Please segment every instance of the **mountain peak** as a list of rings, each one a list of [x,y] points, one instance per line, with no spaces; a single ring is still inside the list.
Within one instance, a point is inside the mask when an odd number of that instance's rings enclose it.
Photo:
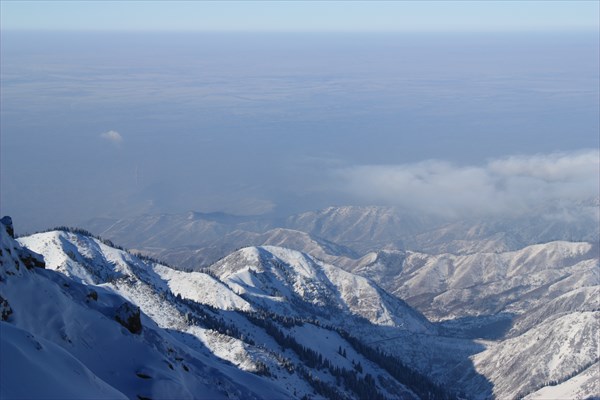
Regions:
[[[305,303],[312,306],[306,310],[308,316],[319,315],[329,321],[337,323],[342,323],[363,318],[373,324],[391,326],[418,332],[426,332],[433,329],[427,320],[401,300],[388,295],[372,281],[315,259],[305,253],[275,246],[260,246],[241,249],[211,266],[209,270],[235,292],[259,308],[277,309],[286,312],[298,313],[292,304]]]

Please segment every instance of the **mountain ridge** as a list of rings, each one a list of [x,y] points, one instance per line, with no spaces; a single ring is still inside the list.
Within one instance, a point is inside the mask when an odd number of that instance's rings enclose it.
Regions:
[[[600,220],[596,198],[586,202],[541,208],[534,214],[522,217],[508,218],[493,217],[452,220],[433,216],[417,216],[407,211],[391,207],[371,206],[341,206],[306,212],[283,218],[275,218],[267,216],[245,217],[197,213],[146,215],[116,220],[94,220],[83,223],[84,227],[105,237],[188,270],[206,267],[240,247],[278,244],[267,232],[276,229],[285,229],[302,233],[310,237],[289,242],[287,246],[295,250],[307,252],[319,252],[326,261],[349,266],[359,258],[372,251],[386,250],[414,251],[432,254],[452,253],[460,256],[485,252],[500,252],[513,251],[529,245],[559,240],[597,242],[600,238],[598,227]],[[315,248],[311,241],[316,241],[322,249]],[[279,244],[286,239],[280,236]]]
[[[376,381],[369,383],[367,374],[374,376],[386,376],[399,393],[404,393],[406,397],[414,397],[410,390],[397,381],[378,365],[360,353],[355,353],[354,367],[359,363],[363,372],[353,372],[351,376],[332,365],[319,374],[319,382],[304,373],[311,361],[310,354],[318,354],[315,348],[299,347],[291,353],[287,349],[281,356],[278,343],[273,341],[273,337],[288,340],[296,344],[293,326],[298,323],[306,329],[316,329],[309,326],[320,326],[299,320],[289,327],[284,324],[277,328],[267,325],[262,328],[263,318],[255,320],[253,308],[244,309],[243,303],[231,304],[223,310],[214,307],[222,305],[206,301],[198,303],[191,299],[184,300],[185,292],[180,290],[177,294],[169,294],[173,277],[163,279],[159,274],[169,267],[146,263],[146,268],[141,269],[141,261],[121,250],[107,247],[96,239],[68,232],[49,232],[19,239],[20,241],[49,255],[48,262],[49,269],[60,270],[93,286],[100,285],[125,297],[139,306],[143,313],[157,323],[159,328],[168,330],[173,337],[197,351],[208,351],[207,356],[217,356],[245,370],[260,374],[264,373],[275,389],[288,391],[285,397],[295,397],[290,390],[305,394],[316,393],[328,393],[335,385],[334,374],[341,374],[349,379],[338,391],[354,399],[359,388],[350,383],[358,379],[364,387],[371,387],[381,393],[387,393],[386,397],[396,397]],[[292,360],[295,370],[290,379],[283,379],[287,375],[285,359]],[[102,273],[90,277],[85,268],[79,268],[74,264],[85,264]],[[343,337],[338,337],[335,342],[348,349],[352,347]],[[328,328],[319,328],[322,335],[339,335]],[[324,366],[340,356],[332,352]],[[207,324],[217,331],[199,327]],[[276,329],[271,333],[266,333],[261,329]],[[112,273],[101,272],[106,268],[111,269]],[[56,256],[57,249],[68,249],[57,253],[62,257]],[[172,271],[176,274],[188,274],[178,271]]]
[[[383,368],[386,353],[418,375],[433,390],[432,382],[455,385],[466,398],[514,398],[552,393],[552,387],[562,390],[566,387],[578,396],[595,395],[600,392],[599,383],[585,374],[597,359],[598,340],[593,334],[598,318],[597,248],[587,243],[559,242],[533,246],[514,252],[467,255],[430,255],[394,250],[384,250],[364,256],[361,274],[389,276],[420,272],[424,276],[439,269],[441,259],[463,260],[456,264],[473,268],[480,263],[466,260],[503,260],[504,267],[497,271],[511,278],[530,274],[541,283],[532,287],[530,299],[516,292],[525,308],[499,309],[507,316],[457,314],[461,318],[431,324],[402,301],[377,287],[376,279],[359,276],[297,251],[273,246],[250,247],[235,251],[203,272],[181,272],[150,259],[144,260],[92,237],[78,233],[59,231],[19,238],[20,242],[45,255],[48,268],[67,275],[58,281],[73,287],[97,287],[101,297],[108,290],[141,307],[142,321],[167,331],[171,338],[205,356],[219,372],[223,368],[213,357],[229,362],[237,370],[265,377],[273,391],[295,397],[294,393],[353,398],[361,393],[352,382],[356,379],[385,397],[394,397],[393,393],[404,393],[405,397],[421,397],[422,386],[409,387],[394,378],[394,370]],[[487,322],[511,322],[501,337],[475,341],[467,332]],[[378,381],[370,382],[367,375],[385,377],[396,389],[392,392]],[[465,275],[466,269],[452,285],[488,275],[479,273]],[[336,351],[340,348],[351,349],[354,359],[350,364]],[[533,373],[527,358],[544,367]],[[515,349],[521,348],[534,353],[522,356]],[[343,386],[335,386],[340,376],[345,376]],[[563,354],[557,363],[551,352]],[[561,270],[558,280],[547,280]],[[292,364],[295,372],[285,372]],[[308,334],[314,342],[303,338]]]

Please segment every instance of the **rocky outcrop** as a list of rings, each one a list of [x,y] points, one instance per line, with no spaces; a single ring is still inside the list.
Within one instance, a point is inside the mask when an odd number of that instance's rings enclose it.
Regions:
[[[128,329],[131,333],[135,334],[139,334],[142,330],[142,326],[140,316],[140,308],[131,304],[132,303],[125,302],[120,306],[116,309],[115,316],[115,320]]]
[[[15,247],[16,242],[13,241],[14,237],[14,231],[12,219],[10,216],[5,216],[0,219],[0,232],[3,235],[7,235],[8,240],[3,240],[4,250],[0,249],[0,257],[5,250],[14,260],[19,260],[27,269],[31,269],[35,267],[40,268],[45,268],[45,263],[42,256],[26,248],[16,245]],[[15,265],[15,269],[19,271],[19,264],[18,261]],[[0,266],[4,262],[0,260]]]
[[[6,226],[6,230],[9,236],[13,238],[14,238],[14,230],[12,220],[13,219],[9,216],[4,216],[4,217],[0,219],[0,223],[1,223]]]
[[[91,300],[96,301],[98,300],[98,294],[95,290],[91,289],[86,296],[86,298]]]
[[[13,312],[7,300],[0,296],[0,319],[3,321],[7,321],[9,317]]]
[[[27,249],[23,249],[23,253],[21,257],[21,260],[27,269],[31,269],[35,267],[38,268],[45,268],[45,261],[41,255]]]

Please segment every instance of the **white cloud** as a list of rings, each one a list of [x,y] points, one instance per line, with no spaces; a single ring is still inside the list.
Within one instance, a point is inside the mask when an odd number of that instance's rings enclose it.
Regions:
[[[335,172],[342,190],[361,200],[372,203],[392,205],[449,216],[458,216],[503,213],[519,214],[533,210],[546,204],[584,200],[598,197],[599,187],[600,154],[597,149],[580,152],[525,156],[514,156],[492,160],[481,166],[459,166],[443,161],[432,160],[413,164],[376,166],[370,165],[339,169]]]
[[[111,130],[100,134],[100,137],[109,141],[115,144],[120,144],[123,140],[123,138],[120,133],[114,130]]]

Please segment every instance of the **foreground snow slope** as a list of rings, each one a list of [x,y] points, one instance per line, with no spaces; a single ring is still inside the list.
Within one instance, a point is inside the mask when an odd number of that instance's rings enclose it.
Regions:
[[[127,399],[127,397],[100,379],[70,353],[52,342],[36,336],[7,322],[0,322],[0,330],[1,334],[0,343],[0,372],[0,382],[0,397],[5,399],[20,398],[44,398],[51,394],[53,398],[68,399],[112,400],[117,399]]]
[[[88,393],[97,397],[119,397],[119,392],[127,397],[216,399],[221,398],[280,398],[288,396],[287,392],[261,378],[228,365],[201,348],[191,348],[158,326],[155,321],[143,313],[140,314],[141,330],[134,333],[115,319],[122,314],[123,307],[135,311],[136,307],[109,288],[81,284],[57,272],[31,266],[31,253],[13,240],[2,224],[1,237],[0,295],[3,306],[3,318],[1,339],[3,348],[15,358],[2,356],[1,382],[7,382],[21,376],[17,382],[27,386],[2,384],[3,392],[9,398],[24,392],[29,399],[39,394],[29,381],[28,370],[24,370],[28,365],[66,367],[65,378],[72,372],[81,378],[72,380],[82,395]],[[53,379],[51,369],[39,375],[49,393],[61,393],[68,397],[70,392],[64,386],[65,380]],[[123,271],[117,268],[113,271],[99,270],[97,274],[106,274],[110,280]],[[41,347],[32,351],[27,346]],[[134,311],[127,316],[135,319]]]
[[[428,322],[407,306],[368,283],[366,279],[329,267],[331,279],[322,284],[317,278],[327,276],[321,270],[317,271],[306,256],[299,253],[290,254],[284,249],[272,249],[293,258],[300,263],[304,273],[316,279],[304,282],[306,291],[287,290],[289,296],[277,299],[282,307],[265,307],[266,303],[233,291],[227,282],[222,283],[209,275],[197,272],[185,273],[132,255],[125,251],[113,248],[92,237],[72,232],[57,231],[38,234],[18,239],[21,243],[43,254],[47,260],[47,267],[66,274],[73,279],[119,294],[138,306],[160,328],[168,330],[171,336],[189,347],[190,351],[226,360],[241,370],[263,375],[262,380],[270,382],[279,392],[267,385],[256,390],[265,398],[276,392],[281,399],[328,393],[323,391],[316,393],[314,380],[335,388],[336,397],[356,398],[359,388],[348,382],[339,387],[337,374],[352,370],[352,379],[365,380],[370,376],[380,376],[384,381],[372,381],[373,389],[387,397],[414,398],[416,394],[363,354],[350,351],[352,344],[330,328],[319,328],[312,323],[313,311],[320,307],[322,315],[335,315],[328,321],[339,320],[338,310],[355,323],[350,326],[376,327],[363,316],[373,314],[374,321],[398,330],[408,321],[413,321],[410,329],[422,330],[428,329]],[[339,308],[327,309],[329,291],[313,296],[312,287],[331,289],[333,282],[352,285],[344,299],[360,305],[363,296],[388,296],[387,302],[395,307],[392,313],[384,308],[379,309],[379,300],[365,308],[347,305],[342,297],[335,303]],[[343,347],[353,356],[351,362],[332,350],[324,354],[319,345],[327,336],[336,350]],[[321,356],[322,364],[317,373],[308,349]],[[308,331],[316,333],[309,342],[303,342],[299,336]],[[295,350],[292,344],[283,345],[281,335],[288,337],[284,340],[303,344]],[[405,322],[400,311],[407,311],[410,315]],[[286,290],[280,283],[273,281],[283,294]],[[280,314],[282,323],[270,313]],[[256,292],[267,288],[248,287]],[[298,272],[290,267],[287,275]],[[360,363],[361,371],[353,371]]]
[[[428,321],[398,299],[387,294],[369,280],[316,260],[300,252],[272,246],[246,248],[232,254],[214,265],[211,270],[223,283],[206,274],[198,272],[181,272],[157,263],[147,263],[124,251],[113,248],[93,238],[62,231],[52,231],[18,239],[20,243],[37,252],[44,255],[48,268],[62,272],[87,284],[102,284],[118,286],[121,294],[133,300],[140,288],[146,286],[164,291],[168,290],[181,297],[222,309],[254,310],[251,303],[270,310],[293,313],[294,302],[308,303],[330,314],[332,321],[345,314],[365,319],[373,324],[398,327],[417,332],[429,332],[432,328]],[[138,279],[136,290],[129,291],[120,281],[132,276]],[[162,312],[156,309],[152,314]],[[165,315],[166,319],[173,317]]]

